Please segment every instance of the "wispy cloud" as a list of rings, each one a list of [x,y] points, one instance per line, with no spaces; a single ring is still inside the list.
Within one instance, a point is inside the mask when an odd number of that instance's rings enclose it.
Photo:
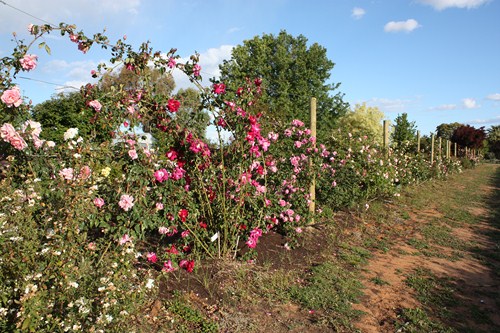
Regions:
[[[500,101],[500,93],[493,93],[495,94],[491,94],[486,97],[487,99],[495,101]]]
[[[396,112],[400,113],[405,112],[407,108],[410,104],[414,103],[414,101],[407,99],[398,99],[378,98],[373,98],[365,102],[371,106],[375,106],[379,108],[382,112],[392,113]]]
[[[435,9],[439,11],[449,8],[462,8],[471,9],[476,8],[491,1],[489,0],[418,0],[420,3],[431,6]]]
[[[480,107],[477,103],[475,99],[471,98],[464,98],[462,101],[462,106],[467,109],[475,109]]]
[[[238,27],[233,27],[229,28],[226,32],[229,34],[235,33],[242,30],[242,28]]]
[[[439,110],[437,111],[446,110],[456,110],[458,108],[456,104],[444,104],[439,106],[433,107],[431,107],[430,110]]]
[[[496,117],[485,119],[478,119],[472,120],[467,123],[471,124],[483,125],[486,124],[499,124],[500,122],[500,116],[496,116]]]
[[[409,19],[405,21],[391,21],[387,23],[384,27],[384,31],[387,32],[406,32],[408,33],[422,26],[414,19]]]
[[[353,17],[355,19],[361,19],[366,13],[366,11],[362,8],[358,7],[354,7],[352,10],[351,17]]]

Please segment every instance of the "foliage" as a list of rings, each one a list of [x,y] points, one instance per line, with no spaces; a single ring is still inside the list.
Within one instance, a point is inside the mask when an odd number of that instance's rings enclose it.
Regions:
[[[483,147],[483,143],[486,138],[486,133],[483,126],[477,129],[472,126],[468,125],[464,125],[455,129],[451,138],[451,141],[456,143],[461,146],[464,147],[479,149]]]
[[[496,125],[498,126],[491,126],[488,130],[487,136],[488,148],[495,158],[500,159],[500,125]]]
[[[328,135],[336,119],[347,111],[348,105],[342,99],[342,94],[334,92],[338,89],[339,84],[328,84],[330,73],[335,64],[327,58],[325,48],[316,43],[307,46],[308,39],[302,35],[295,37],[283,30],[278,35],[264,34],[245,41],[233,49],[231,59],[226,61],[220,66],[221,74],[221,81],[226,83],[230,90],[237,91],[245,82],[249,78],[257,78],[262,81],[262,97],[260,106],[266,122],[272,126],[277,123],[285,126],[295,119],[309,119],[310,97],[317,97],[318,121],[318,138]]]
[[[395,120],[395,123],[393,131],[391,135],[392,140],[393,144],[395,144],[399,147],[403,147],[409,143],[414,141],[416,134],[416,129],[415,122],[409,122],[407,113],[402,114],[397,116]]]
[[[376,107],[371,107],[364,104],[356,104],[353,110],[348,111],[346,114],[340,117],[337,126],[346,132],[350,132],[356,136],[361,136],[365,135],[373,139],[374,143],[381,145],[383,140],[381,128],[384,117],[384,113]]]
[[[440,137],[444,139],[451,140],[453,133],[458,127],[463,126],[463,124],[456,122],[452,122],[454,123],[443,123],[437,126],[436,129],[436,133],[437,137]]]

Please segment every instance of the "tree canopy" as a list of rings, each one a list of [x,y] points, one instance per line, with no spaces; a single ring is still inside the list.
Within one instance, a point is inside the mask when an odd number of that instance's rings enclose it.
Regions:
[[[296,118],[308,123],[311,97],[317,97],[318,136],[322,133],[329,133],[338,117],[346,112],[348,108],[348,104],[342,100],[343,94],[336,92],[339,85],[327,83],[330,78],[330,72],[335,64],[327,58],[326,49],[315,42],[309,46],[307,38],[302,35],[295,37],[283,30],[278,35],[264,34],[245,41],[233,49],[231,59],[225,61],[220,65],[221,75],[220,80],[226,84],[230,90],[236,91],[246,80],[262,79],[262,88],[261,107],[265,118],[272,124],[285,124]]]
[[[371,107],[364,104],[356,104],[353,110],[349,111],[338,120],[338,127],[344,131],[348,131],[359,136],[360,135],[366,135],[371,138],[377,143],[382,144],[383,137],[382,133],[382,121],[384,118],[384,113],[376,107]]]
[[[455,129],[451,138],[451,141],[456,143],[461,146],[470,148],[474,148],[478,149],[483,147],[483,143],[486,138],[486,133],[483,126],[477,129],[475,127],[468,125],[463,125]]]
[[[409,122],[407,113],[403,113],[397,116],[395,120],[395,124],[393,130],[392,135],[391,135],[393,143],[400,147],[408,143],[410,143],[415,139],[416,133],[416,126],[414,121]]]
[[[450,140],[456,128],[457,128],[464,125],[463,124],[456,122],[452,122],[454,123],[443,123],[437,126],[436,129],[437,137],[441,137],[441,138]]]

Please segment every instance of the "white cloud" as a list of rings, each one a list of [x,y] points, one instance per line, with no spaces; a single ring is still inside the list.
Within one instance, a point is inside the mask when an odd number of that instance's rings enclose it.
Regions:
[[[352,9],[352,13],[351,16],[356,19],[361,19],[366,13],[366,11],[362,8],[356,7]]]
[[[455,104],[445,104],[438,106],[429,108],[432,110],[453,110],[457,109],[457,105]]]
[[[204,85],[209,85],[209,79],[213,77],[219,77],[220,75],[219,65],[226,59],[230,59],[233,46],[229,45],[222,45],[217,48],[210,48],[204,52],[200,53],[200,60],[199,64],[202,68],[201,73],[203,80]],[[185,74],[178,70],[174,70],[173,74],[176,85],[176,89],[186,88],[189,87],[193,87],[193,85]],[[178,59],[180,63],[186,62],[188,60],[188,56],[187,58]]]
[[[413,103],[413,101],[405,99],[397,99],[377,98],[373,98],[365,102],[369,105],[378,107],[381,111],[389,113],[397,112],[400,113],[405,112],[409,104]]]
[[[65,82],[55,88],[56,92],[67,91],[73,91],[90,82],[94,84],[97,80],[91,77],[90,71],[97,68],[98,62],[92,61],[76,61],[70,62],[63,60],[56,59],[48,62],[41,67],[41,72],[45,74],[48,81],[56,83],[66,80]]]
[[[384,27],[384,31],[387,32],[410,32],[422,26],[414,19],[409,19],[405,21],[392,21],[387,23]]]
[[[242,30],[242,28],[238,27],[232,27],[228,29],[227,32],[229,34],[235,33]]]
[[[31,23],[36,24],[44,24],[48,22],[57,25],[61,22],[72,23],[76,20],[86,22],[90,21],[102,23],[105,19],[106,23],[115,18],[119,21],[123,21],[122,17],[125,15],[137,15],[141,4],[141,0],[76,0],[72,1],[62,0],[41,1],[39,0],[25,0],[23,1],[9,1],[9,6],[0,3],[1,8],[0,13],[0,33],[27,33],[27,25]],[[37,20],[21,12],[23,11],[43,20],[47,22]]]
[[[495,101],[500,101],[500,93],[493,93],[495,94],[491,94],[486,97],[487,99]]]
[[[492,118],[486,119],[477,119],[467,122],[470,124],[479,124],[477,125],[486,124],[500,124],[500,116],[497,116]]]
[[[420,3],[432,6],[435,9],[440,11],[449,8],[464,8],[471,9],[476,8],[480,6],[489,2],[491,0],[418,0]]]
[[[474,109],[479,108],[479,104],[478,106],[477,103],[475,99],[471,98],[466,98],[462,100],[463,106],[464,108],[469,109]]]

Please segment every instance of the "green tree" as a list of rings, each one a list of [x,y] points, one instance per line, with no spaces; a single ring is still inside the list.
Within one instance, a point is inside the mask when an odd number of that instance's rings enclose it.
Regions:
[[[382,144],[383,137],[382,128],[382,121],[384,118],[384,113],[377,107],[371,107],[364,104],[356,104],[353,110],[348,111],[345,115],[341,116],[338,121],[338,128],[352,133],[358,136],[363,136],[365,135],[372,139],[377,143]]]
[[[193,88],[189,88],[185,89],[180,89],[175,96],[176,99],[180,101],[180,107],[178,112],[176,113],[177,121],[199,138],[205,138],[205,132],[210,120],[209,114],[201,109],[202,104],[199,91]]]
[[[498,126],[492,126],[488,129],[487,134],[488,147],[489,151],[494,157],[495,158],[500,159],[500,125],[496,125]]]
[[[392,141],[396,146],[401,148],[406,147],[413,147],[416,135],[416,126],[414,120],[413,122],[409,122],[407,113],[403,113],[397,116],[395,120],[395,124],[393,128],[392,135],[391,134]]]
[[[50,99],[34,106],[32,111],[32,115],[35,120],[41,123],[42,127],[41,138],[59,143],[63,141],[63,134],[69,128],[78,128],[80,135],[85,136],[94,135],[99,140],[104,140],[108,135],[108,133],[102,133],[98,131],[94,131],[89,121],[93,114],[92,110],[85,106],[84,98],[80,92],[72,92],[68,93],[61,93],[54,96]]]
[[[437,137],[440,137],[444,139],[450,140],[456,128],[457,128],[464,125],[463,124],[456,122],[452,123],[443,123],[437,126],[436,129],[436,133]]]
[[[348,104],[342,100],[343,94],[336,92],[339,84],[326,83],[330,78],[330,72],[335,64],[327,58],[326,49],[318,44],[307,45],[307,38],[302,35],[295,37],[282,30],[278,35],[264,34],[245,41],[233,49],[231,59],[223,62],[220,66],[221,74],[220,80],[226,84],[230,90],[235,91],[247,80],[262,79],[262,89],[261,106],[265,119],[273,125],[280,125],[287,124],[295,118],[300,119],[308,123],[311,97],[317,97],[318,136],[329,134],[337,118],[348,110]]]

